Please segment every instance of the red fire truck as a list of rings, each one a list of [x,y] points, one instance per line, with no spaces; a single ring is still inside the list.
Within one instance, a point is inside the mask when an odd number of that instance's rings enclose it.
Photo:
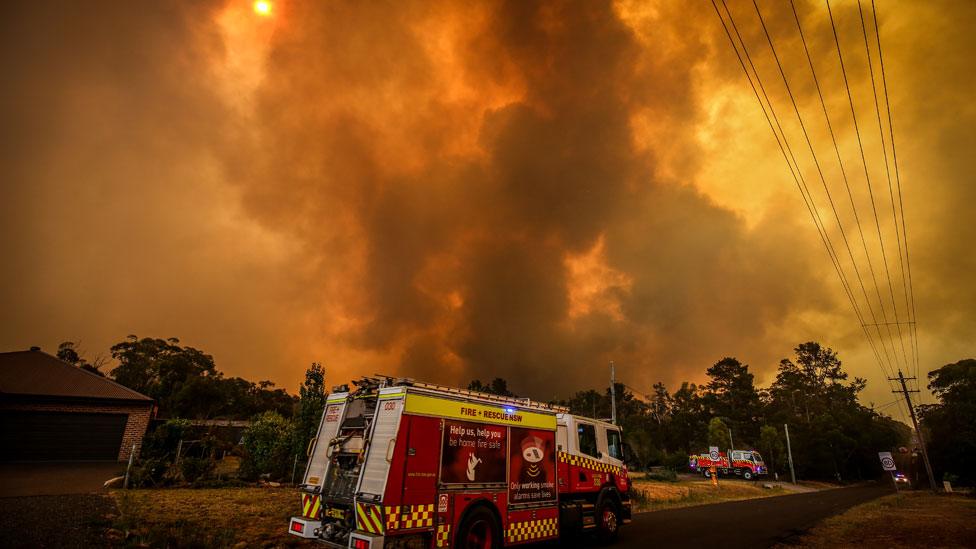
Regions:
[[[363,378],[352,392],[345,388],[328,396],[318,434],[310,449],[310,458],[300,490],[303,513],[290,519],[289,533],[337,547],[367,548],[460,547],[494,548],[592,533],[606,541],[615,539],[619,526],[630,521],[629,477],[623,461],[620,428],[606,422],[570,415],[567,409],[537,402],[439,386],[403,379]]]
[[[739,476],[746,480],[752,480],[768,474],[768,470],[765,465],[760,454],[753,450],[730,450],[726,452],[718,452],[717,457],[706,453],[689,456],[689,467],[694,472],[700,473],[706,478],[710,478],[710,467],[715,466],[718,475],[732,475]]]

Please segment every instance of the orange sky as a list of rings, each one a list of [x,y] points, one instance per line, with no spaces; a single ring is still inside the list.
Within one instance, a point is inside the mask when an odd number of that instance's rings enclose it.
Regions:
[[[78,340],[91,358],[127,335],[170,337],[212,353],[222,371],[295,389],[308,362],[322,361],[333,383],[376,371],[462,386],[473,377],[505,376],[516,391],[544,399],[603,384],[608,360],[615,359],[619,379],[646,392],[654,382],[701,381],[708,365],[729,354],[751,365],[761,385],[771,382],[777,362],[799,342],[815,339],[838,350],[849,371],[870,380],[864,402],[888,403],[892,396],[710,2],[457,3],[435,2],[362,3],[273,1],[270,17],[256,15],[249,1],[10,5],[4,20],[0,210],[4,323],[0,350]],[[971,166],[976,115],[972,101],[975,6],[967,2],[881,2],[877,5],[907,222],[923,372],[973,354],[975,315]],[[889,297],[875,225],[825,4],[797,2],[884,300]],[[899,313],[905,316],[894,226],[856,2],[832,3],[878,207]],[[760,2],[858,262],[865,264],[857,230],[789,4]],[[840,238],[751,2],[729,3],[834,239]]]

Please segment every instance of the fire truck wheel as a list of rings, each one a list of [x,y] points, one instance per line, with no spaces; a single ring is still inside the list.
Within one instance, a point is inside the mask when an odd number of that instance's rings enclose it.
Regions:
[[[746,469],[743,473],[743,478],[746,480],[751,480],[753,479],[753,475],[751,471]]]
[[[709,470],[705,469],[707,470],[703,470],[703,475],[706,479],[710,478],[711,475]]]
[[[613,501],[605,501],[601,504],[596,518],[597,522],[597,536],[600,541],[604,543],[608,543],[614,541],[618,535],[619,527],[619,513],[616,506]]]
[[[496,517],[488,508],[481,506],[472,510],[465,519],[458,530],[455,547],[466,549],[493,549],[500,548],[502,544],[500,530]]]

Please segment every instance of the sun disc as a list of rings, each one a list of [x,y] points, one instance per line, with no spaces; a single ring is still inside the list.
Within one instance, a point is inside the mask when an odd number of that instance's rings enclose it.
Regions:
[[[253,4],[253,8],[255,13],[262,16],[270,16],[272,11],[272,5],[270,1],[264,0],[256,0]]]

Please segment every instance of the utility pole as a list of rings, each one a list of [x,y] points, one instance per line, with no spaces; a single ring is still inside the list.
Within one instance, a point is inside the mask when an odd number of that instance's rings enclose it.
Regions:
[[[928,456],[924,439],[918,423],[913,405],[910,399],[909,392],[920,392],[917,390],[911,390],[907,389],[906,380],[913,380],[917,378],[913,377],[905,378],[899,369],[897,378],[887,378],[891,381],[899,381],[902,387],[901,391],[895,390],[891,391],[894,393],[900,392],[904,394],[910,415],[918,440],[920,446],[927,475],[929,479],[930,487],[933,492],[937,491],[934,477]]]
[[[796,484],[796,480],[793,463],[792,457],[790,440],[788,428],[788,424],[784,423],[784,427],[787,445],[788,455],[789,464],[792,482],[794,484]]]
[[[730,440],[730,452],[733,448],[734,450],[734,445],[732,437],[732,432],[731,427],[728,428]]]
[[[611,385],[610,383],[611,395],[611,423],[615,425],[616,423],[616,415],[615,392],[615,376],[614,363],[611,359],[610,364],[610,377]]]

